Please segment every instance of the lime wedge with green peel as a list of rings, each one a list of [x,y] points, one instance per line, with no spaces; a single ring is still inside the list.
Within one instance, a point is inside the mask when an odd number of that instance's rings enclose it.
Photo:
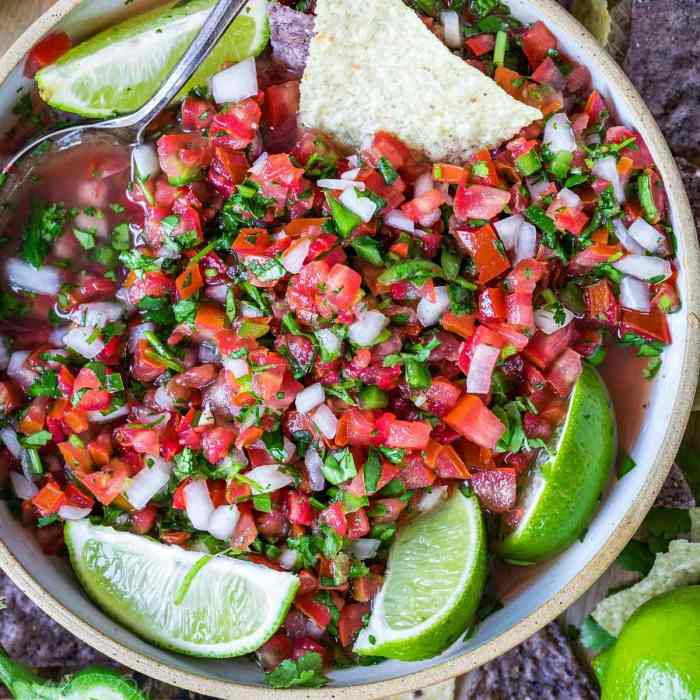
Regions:
[[[582,535],[590,522],[610,473],[616,455],[616,425],[612,405],[605,384],[596,370],[589,366],[585,366],[571,394],[567,415],[553,442],[552,455],[542,451],[536,463],[523,477],[519,487],[518,507],[522,509],[523,515],[516,529],[506,533],[497,550],[504,559],[516,564],[531,564],[548,558],[562,551]]]
[[[38,72],[36,78],[41,97],[54,108],[94,118],[103,118],[135,111],[151,97],[184,53],[200,29],[216,0],[190,0],[186,3],[176,2],[132,18],[110,28],[77,45],[56,62]],[[269,28],[267,16],[267,0],[252,0],[233,23],[181,92],[182,98],[194,87],[205,85],[209,77],[220,70],[224,64],[237,62],[260,53],[268,44]]]
[[[101,526],[95,526],[84,520],[65,524],[65,538],[74,570],[87,592],[108,614],[139,635],[164,648],[195,656],[218,658],[238,656],[255,650],[271,637],[283,621],[299,585],[297,576],[226,556],[201,559],[208,555],[158,543],[150,539]]]
[[[420,516],[400,530],[390,552],[387,573],[382,589],[376,598],[368,625],[360,633],[353,650],[360,655],[381,656],[408,661],[430,658],[443,651],[462,634],[472,621],[482,595],[486,577],[486,539],[480,507],[476,498],[457,492],[450,499],[433,510]]]

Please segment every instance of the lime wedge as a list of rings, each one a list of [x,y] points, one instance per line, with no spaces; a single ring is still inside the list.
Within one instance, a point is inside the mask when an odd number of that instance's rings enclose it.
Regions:
[[[87,592],[108,614],[139,635],[164,648],[195,656],[219,658],[237,656],[253,651],[266,642],[280,626],[299,586],[297,576],[229,557],[214,557],[192,575],[193,565],[207,555],[159,543],[147,538],[92,524],[83,520],[65,524],[65,538],[74,570]],[[182,585],[189,572],[188,584]]]
[[[524,511],[516,530],[506,534],[497,547],[502,557],[515,564],[529,564],[551,557],[567,547],[583,534],[594,513],[613,464],[616,451],[616,424],[613,409],[605,384],[596,370],[589,366],[585,366],[573,389],[566,418],[555,440],[553,455],[548,455],[543,451],[540,459],[524,476],[519,486],[518,506]]]
[[[204,22],[215,0],[190,0],[186,3],[176,2],[129,19],[94,36],[70,50],[55,63],[39,71],[36,78],[41,96],[51,107],[89,117],[100,118],[135,111],[148,100],[184,53]],[[234,63],[258,54],[266,47],[269,37],[269,26],[267,16],[267,0],[251,0],[180,93],[181,98],[195,87],[204,85],[211,75],[219,71],[224,63]]]
[[[430,658],[443,651],[462,634],[472,621],[483,591],[486,575],[486,540],[480,508],[475,496],[468,497],[459,492],[434,510],[420,516],[400,530],[390,552],[387,573],[382,589],[375,600],[369,623],[360,633],[353,650],[360,655],[381,656],[408,661]]]

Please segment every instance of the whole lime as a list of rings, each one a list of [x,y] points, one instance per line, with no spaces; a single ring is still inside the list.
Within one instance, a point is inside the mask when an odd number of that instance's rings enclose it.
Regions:
[[[607,658],[602,675],[602,700],[700,700],[700,586],[687,586],[659,596],[642,605],[625,625],[618,639]]]

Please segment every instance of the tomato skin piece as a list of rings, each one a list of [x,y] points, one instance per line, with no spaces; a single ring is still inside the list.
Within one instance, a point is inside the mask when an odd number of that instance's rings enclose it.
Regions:
[[[554,362],[547,376],[549,382],[559,396],[564,397],[568,395],[582,370],[582,359],[580,355],[570,348],[567,348]]]
[[[110,505],[123,491],[126,485],[126,481],[130,474],[130,469],[126,463],[117,459],[113,459],[109,464],[104,466],[101,470],[87,474],[79,475],[80,480],[87,489],[90,490],[97,500],[104,505]]]
[[[455,196],[454,205],[454,212],[456,217],[463,221],[470,219],[483,219],[488,220],[492,219],[502,212],[510,200],[510,191],[482,185],[460,185]]]
[[[55,514],[66,501],[65,495],[58,484],[50,478],[46,483],[31,500],[33,504],[43,517]]]
[[[656,340],[666,345],[670,344],[671,340],[670,332],[666,315],[657,308],[659,307],[653,307],[651,312],[647,314],[626,309],[622,310],[621,327],[621,333],[634,333],[651,340]]]
[[[337,502],[330,505],[323,510],[318,517],[319,523],[327,525],[334,529],[341,537],[345,537],[347,533],[347,520],[341,504]]]
[[[572,342],[574,337],[574,332],[573,323],[568,325],[552,334],[547,335],[540,331],[538,331],[523,352],[524,357],[541,370],[546,370]]]
[[[314,518],[314,511],[307,495],[299,491],[291,490],[287,492],[286,508],[287,516],[290,522],[308,526],[312,525]]]
[[[27,56],[24,68],[24,75],[26,78],[33,79],[37,72],[43,68],[54,63],[72,47],[72,42],[69,36],[64,32],[57,32],[51,34],[44,38],[32,47]]]
[[[345,606],[341,612],[338,624],[339,639],[341,646],[346,647],[350,646],[354,642],[357,635],[364,625],[363,618],[369,611],[369,605],[362,603],[352,603]]]
[[[361,508],[356,511],[347,514],[346,518],[348,527],[346,536],[351,540],[355,540],[363,537],[369,533],[370,529],[370,524],[364,508]]]
[[[479,319],[482,321],[501,321],[506,319],[506,312],[505,293],[501,287],[489,287],[482,290],[479,296],[478,307],[479,305]]]
[[[317,602],[312,595],[297,595],[294,601],[294,606],[302,612],[320,628],[325,630],[328,625],[331,621],[331,614],[329,608],[321,603]]]
[[[145,535],[151,531],[155,525],[158,513],[158,509],[153,505],[147,505],[147,506],[130,514],[132,532],[139,535]]]
[[[557,40],[542,21],[536,21],[526,30],[522,36],[522,48],[532,69],[536,69],[546,58],[550,49],[557,49]]]
[[[486,407],[480,398],[474,395],[465,395],[455,407],[443,419],[446,424],[465,437],[480,446],[493,450],[506,429],[499,419]]]
[[[210,131],[214,136],[214,145],[223,145],[238,150],[246,148],[253,140],[259,127],[262,116],[261,108],[253,98],[248,98],[238,102],[228,104],[223,112],[216,113],[213,119]],[[224,131],[224,135],[219,134]]]
[[[64,490],[67,504],[79,508],[92,508],[94,504],[94,499],[89,495],[80,490],[76,485],[69,481]]]
[[[602,279],[584,288],[583,292],[584,300],[586,304],[586,314],[588,318],[602,324],[613,327],[618,325],[620,317],[620,304],[612,288],[610,281],[606,279]]]
[[[326,287],[325,298],[330,305],[335,309],[339,311],[345,310],[351,307],[355,302],[361,286],[362,279],[359,273],[345,265],[339,264],[335,264],[331,269],[326,280]]]
[[[473,259],[479,274],[478,285],[483,285],[507,271],[511,267],[509,259],[504,253],[497,235],[491,224],[475,229],[458,230],[456,234],[460,242],[466,247]],[[491,218],[489,217],[474,217],[478,218]]]

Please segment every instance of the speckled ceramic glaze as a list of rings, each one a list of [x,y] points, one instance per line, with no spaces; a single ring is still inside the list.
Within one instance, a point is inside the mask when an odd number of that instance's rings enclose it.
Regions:
[[[0,567],[43,609],[81,639],[123,664],[167,682],[220,698],[342,698],[365,699],[378,698],[430,685],[467,671],[509,650],[564,611],[602,574],[637,529],[665,479],[680,442],[689,414],[697,382],[700,332],[700,264],[696,234],[688,202],[677,167],[655,121],[625,75],[582,26],[551,0],[508,0],[514,16],[527,23],[542,18],[558,38],[565,53],[589,67],[595,84],[622,121],[640,131],[652,154],[666,186],[673,226],[679,243],[679,288],[683,304],[681,312],[669,317],[674,343],[665,353],[662,371],[653,386],[640,433],[631,454],[638,466],[610,488],[584,539],[550,562],[527,570],[506,600],[504,608],[488,618],[468,642],[458,642],[439,657],[419,663],[391,662],[333,672],[331,685],[321,690],[278,691],[263,687],[261,671],[248,659],[211,661],[188,658],[157,649],[116,624],[90,602],[64,560],[45,557],[34,541],[0,504]],[[23,57],[33,44],[56,27],[68,32],[75,41],[128,15],[160,3],[154,0],[137,0],[125,6],[124,0],[61,0],[23,34],[0,61],[0,130],[10,125],[18,90],[27,83],[21,72]]]

